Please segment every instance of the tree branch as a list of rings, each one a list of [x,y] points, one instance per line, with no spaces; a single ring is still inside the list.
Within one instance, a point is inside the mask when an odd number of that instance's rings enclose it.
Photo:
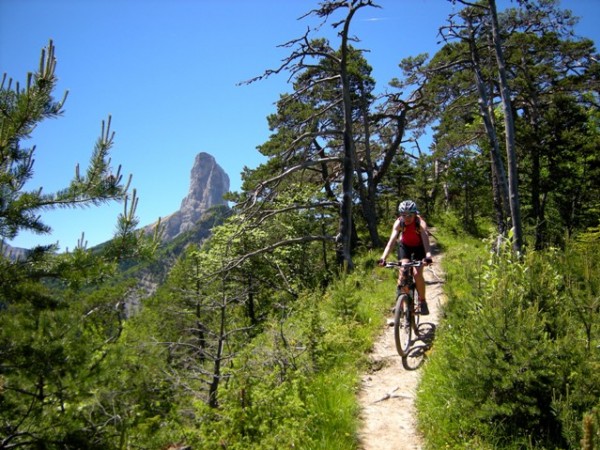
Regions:
[[[298,244],[318,241],[331,242],[335,242],[335,236],[313,235],[308,236],[303,236],[298,238],[294,238],[281,241],[275,243],[243,255],[237,259],[232,261],[222,269],[214,273],[215,275],[232,270],[238,267],[248,259],[261,254],[271,252],[280,247]]]

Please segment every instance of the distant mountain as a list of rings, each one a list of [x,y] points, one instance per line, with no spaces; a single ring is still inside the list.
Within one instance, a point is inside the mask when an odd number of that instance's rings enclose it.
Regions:
[[[3,241],[0,241],[0,250],[1,254],[11,260],[14,260],[25,257],[28,251],[28,250],[21,248],[11,246]]]
[[[121,274],[118,278],[137,279],[137,289],[132,290],[126,300],[127,315],[133,314],[140,306],[144,298],[150,295],[163,283],[171,268],[187,247],[191,245],[199,246],[206,239],[210,236],[212,228],[222,223],[225,218],[231,213],[224,198],[225,194],[229,192],[229,177],[210,154],[202,152],[197,155],[190,174],[190,187],[187,196],[182,200],[180,209],[166,217],[161,219],[161,224],[164,228],[162,244],[158,250],[153,262],[139,263],[126,262],[121,265]],[[144,231],[148,233],[153,232],[157,223],[143,227]]]
[[[153,261],[140,263],[127,261],[121,263],[119,273],[112,281],[117,282],[124,279],[136,279],[136,288],[131,290],[125,301],[127,315],[132,314],[139,308],[144,298],[152,294],[163,283],[171,268],[187,247],[191,245],[200,246],[210,235],[214,227],[222,223],[231,212],[224,197],[229,192],[230,182],[229,177],[210,154],[202,152],[196,156],[190,175],[190,186],[188,194],[182,201],[180,209],[160,220],[164,229],[162,242]],[[2,254],[14,260],[25,256],[29,250],[13,247],[0,240],[0,250]],[[141,228],[148,233],[153,232],[156,223]],[[91,251],[100,251],[108,242],[93,247]]]
[[[230,182],[228,175],[217,163],[213,156],[204,152],[196,154],[194,164],[191,170],[189,191],[187,196],[182,200],[180,209],[166,217],[161,219],[161,223],[164,228],[163,241],[167,242],[172,240],[181,234],[194,229],[195,225],[199,222],[208,210],[220,206],[228,206],[224,198],[225,194],[229,192]],[[13,247],[1,241],[0,250],[3,255],[13,259],[26,256],[28,249]],[[149,233],[154,230],[156,222],[141,228]]]
[[[183,199],[179,210],[162,219],[161,223],[164,228],[163,241],[169,241],[181,234],[192,229],[201,219],[205,212],[214,207],[228,205],[223,196],[229,192],[230,182],[229,177],[210,154],[202,152],[196,156],[194,164],[191,170],[189,191],[187,196]],[[143,228],[148,232],[154,231],[155,223]]]

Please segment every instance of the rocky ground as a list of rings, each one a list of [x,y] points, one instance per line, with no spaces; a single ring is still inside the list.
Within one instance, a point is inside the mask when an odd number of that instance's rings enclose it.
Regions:
[[[424,273],[427,284],[427,296],[430,315],[421,317],[419,328],[423,338],[415,342],[409,356],[403,361],[396,351],[393,334],[393,326],[387,325],[393,321],[392,303],[390,299],[390,310],[387,324],[383,326],[382,333],[372,349],[370,370],[363,375],[359,397],[362,425],[360,436],[361,450],[415,450],[423,448],[422,439],[416,427],[414,400],[419,386],[420,368],[434,339],[435,329],[440,317],[440,308],[445,298],[442,291],[441,269],[439,265],[440,255],[434,257],[434,265],[426,268]]]

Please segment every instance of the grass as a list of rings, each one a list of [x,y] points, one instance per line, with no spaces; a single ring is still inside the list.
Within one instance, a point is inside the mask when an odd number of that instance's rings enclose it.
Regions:
[[[379,334],[394,293],[395,273],[378,268],[374,263],[378,258],[373,254],[368,253],[356,259],[356,271],[349,275],[342,277],[327,294],[323,305],[328,331],[324,339],[329,360],[334,362],[327,372],[320,374],[313,385],[314,396],[310,406],[317,418],[313,424],[315,432],[307,449],[342,450],[357,448],[358,443],[357,434],[360,423],[358,419],[359,407],[356,394],[359,387],[361,373],[366,369],[368,363],[367,356]]]
[[[521,259],[514,259],[510,253],[492,257],[483,242],[463,237],[442,236],[445,253],[443,264],[446,274],[445,292],[448,298],[443,318],[436,334],[435,350],[424,367],[417,404],[420,425],[430,448],[467,449],[555,449],[580,448],[583,417],[598,406],[600,387],[598,353],[593,351],[600,341],[598,328],[589,324],[598,324],[598,286],[597,241],[583,245],[568,242],[567,249],[557,252],[551,249],[538,252],[530,251]]]

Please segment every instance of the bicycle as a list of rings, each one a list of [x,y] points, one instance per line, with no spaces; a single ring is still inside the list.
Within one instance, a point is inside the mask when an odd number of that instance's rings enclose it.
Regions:
[[[414,331],[415,336],[419,336],[419,315],[415,310],[415,305],[418,305],[418,294],[416,290],[416,286],[413,269],[423,265],[423,261],[411,261],[407,263],[391,262],[385,262],[385,268],[398,268],[405,271],[403,277],[403,281],[396,299],[394,311],[394,336],[396,348],[399,355],[404,358],[408,355],[412,337],[412,332]]]

